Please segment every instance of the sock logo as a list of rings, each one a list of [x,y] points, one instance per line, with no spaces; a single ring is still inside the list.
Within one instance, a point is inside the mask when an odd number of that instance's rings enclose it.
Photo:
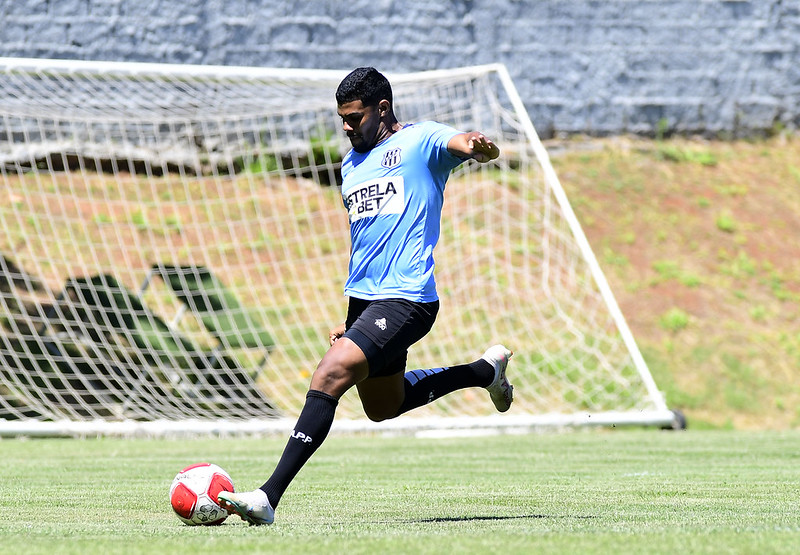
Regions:
[[[314,440],[309,436],[308,436],[302,432],[298,432],[294,430],[292,430],[291,437],[300,441],[304,443],[310,443]]]
[[[374,321],[375,325],[383,331],[385,331],[387,327],[386,318],[384,317],[385,318],[377,319]]]

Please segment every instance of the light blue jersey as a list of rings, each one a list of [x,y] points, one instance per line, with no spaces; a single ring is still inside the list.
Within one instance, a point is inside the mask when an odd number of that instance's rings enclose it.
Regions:
[[[464,161],[447,151],[447,144],[459,131],[439,123],[430,121],[405,126],[365,154],[352,150],[345,156],[342,166],[342,198],[349,215],[352,246],[348,279],[345,286],[345,295],[368,300],[392,298],[400,298],[418,302],[432,302],[438,300],[434,275],[433,251],[438,241],[445,184],[451,170]]]

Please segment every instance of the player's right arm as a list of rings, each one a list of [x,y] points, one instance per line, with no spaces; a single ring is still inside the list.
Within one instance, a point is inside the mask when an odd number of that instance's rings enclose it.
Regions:
[[[329,341],[331,346],[339,339],[344,335],[345,331],[345,323],[343,323],[338,326],[329,332]]]

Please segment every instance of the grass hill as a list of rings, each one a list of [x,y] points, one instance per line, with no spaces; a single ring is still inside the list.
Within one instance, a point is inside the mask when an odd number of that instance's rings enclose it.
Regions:
[[[747,429],[800,427],[800,136],[782,135],[759,141],[713,142],[686,139],[659,141],[621,138],[548,144],[553,164],[656,380],[665,393],[670,407],[683,409],[692,427],[729,427]]]

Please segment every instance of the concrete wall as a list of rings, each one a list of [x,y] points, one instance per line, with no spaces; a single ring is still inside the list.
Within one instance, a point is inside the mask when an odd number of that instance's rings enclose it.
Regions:
[[[675,131],[715,134],[749,134],[783,126],[800,127],[800,0],[327,0],[0,0],[0,56],[342,69],[371,64],[391,73],[497,62],[506,63],[540,133],[547,136],[560,132],[602,134],[629,132],[652,133],[662,121]]]

